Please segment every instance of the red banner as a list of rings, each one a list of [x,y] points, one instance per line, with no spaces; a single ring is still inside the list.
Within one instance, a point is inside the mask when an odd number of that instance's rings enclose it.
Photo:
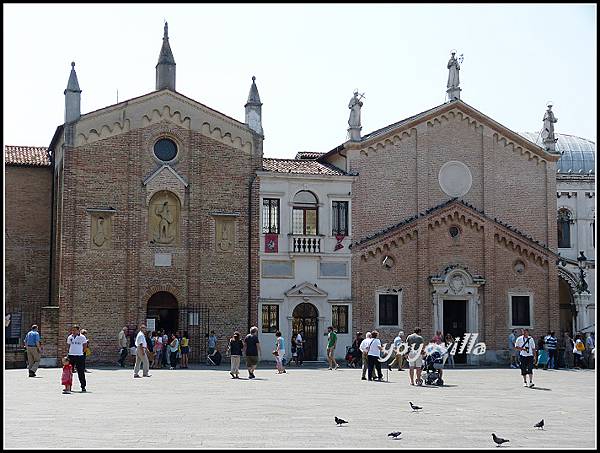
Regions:
[[[345,237],[345,235],[336,235],[336,238],[337,242],[334,248],[334,251],[336,251],[343,248],[344,247],[342,243]]]
[[[278,251],[278,234],[272,233],[268,233],[266,234],[265,235],[265,253],[277,253]]]

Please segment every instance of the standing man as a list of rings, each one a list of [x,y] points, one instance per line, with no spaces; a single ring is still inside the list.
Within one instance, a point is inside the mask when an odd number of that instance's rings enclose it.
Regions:
[[[258,335],[258,327],[254,326],[250,328],[250,334],[247,335],[244,340],[244,348],[249,376],[249,379],[254,379],[255,377],[254,372],[257,366],[259,360],[260,350],[260,345]]]
[[[125,367],[124,363],[127,357],[128,353],[128,346],[129,342],[127,336],[128,328],[124,326],[120,332],[119,331],[118,337],[118,341],[120,349],[120,357],[117,363],[121,367]]]
[[[29,377],[35,377],[38,368],[40,363],[41,353],[41,342],[40,335],[38,331],[38,326],[34,324],[31,326],[31,330],[26,334],[24,342],[25,342],[27,354],[27,360],[29,373]]]
[[[143,377],[150,377],[149,372],[149,362],[147,352],[148,347],[146,337],[146,327],[144,324],[140,324],[140,329],[136,337],[135,343],[136,349],[136,360],[134,368],[134,378],[140,378],[139,374],[140,366],[143,366]]]
[[[547,367],[549,369],[557,369],[558,367],[557,351],[558,343],[557,339],[555,336],[555,332],[551,330],[550,335],[546,337],[545,344],[548,350],[548,355],[549,357]]]
[[[574,343],[569,332],[565,331],[564,334],[564,356],[565,368],[569,369],[574,367],[574,363],[574,352],[573,354]]]
[[[419,386],[423,383],[421,378],[423,361],[421,356],[423,347],[424,339],[420,334],[422,330],[418,327],[416,327],[413,334],[409,335],[406,340],[409,348],[408,359],[410,384],[415,386],[414,374],[416,368],[417,382]]]
[[[593,333],[587,332],[585,335],[585,345],[586,347],[584,351],[584,355],[588,370],[594,368],[594,359],[592,351],[595,347],[594,337]]]
[[[338,369],[339,367],[334,357],[335,349],[337,341],[337,336],[332,325],[328,327],[327,348],[327,357],[329,364],[329,370]]]
[[[296,348],[297,356],[296,365],[299,366],[303,364],[304,352],[304,341],[303,336],[304,332],[302,331],[303,330],[299,331],[296,337]]]
[[[516,339],[515,347],[520,353],[521,372],[523,379],[523,386],[532,388],[535,384],[532,382],[533,372],[533,362],[536,351],[535,342],[533,338],[529,336],[529,329],[523,329],[523,334]],[[529,385],[527,385],[526,378],[527,374],[529,377]]]
[[[212,355],[215,352],[217,343],[217,337],[214,330],[211,330],[210,335],[208,338],[208,355]]]
[[[81,388],[82,393],[86,393],[86,383],[84,363],[84,350],[87,346],[87,338],[83,335],[80,334],[80,329],[78,325],[74,325],[71,329],[71,333],[67,339],[67,344],[69,345],[68,358],[74,369],[76,369]]]
[[[368,353],[372,336],[371,332],[366,332],[364,340],[360,344],[359,348],[362,354],[362,380],[367,380],[366,375],[368,368]]]
[[[398,367],[398,371],[402,371],[403,359],[403,354],[398,351],[400,351],[400,347],[404,340],[404,332],[400,331],[394,339],[395,358],[388,366],[388,370],[392,371],[391,370],[397,362]]]
[[[518,368],[519,366],[518,359],[519,351],[515,349],[515,344],[517,337],[517,330],[513,329],[509,335],[508,340],[508,344],[510,356],[510,368]]]

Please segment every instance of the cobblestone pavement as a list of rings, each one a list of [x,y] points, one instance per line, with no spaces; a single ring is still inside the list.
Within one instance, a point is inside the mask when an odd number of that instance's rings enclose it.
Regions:
[[[87,394],[79,393],[78,379],[74,377],[74,394],[61,394],[60,369],[39,369],[37,378],[27,378],[27,370],[4,370],[4,448],[226,448],[429,448],[495,448],[490,433],[509,439],[508,448],[596,448],[595,370],[534,371],[535,388],[523,388],[518,369],[445,369],[445,387],[410,387],[407,372],[390,371],[389,382],[369,382],[360,380],[360,370],[342,368],[332,371],[322,368],[288,368],[288,373],[276,376],[274,368],[261,367],[256,372],[257,379],[247,380],[245,370],[240,380],[231,379],[227,369],[151,370],[151,378],[133,379],[132,369],[92,368],[87,377]],[[393,431],[402,431],[401,440],[392,440],[387,434]],[[334,415],[350,422],[342,427],[335,426]],[[532,428],[543,417],[546,426],[544,431]],[[409,401],[423,407],[422,411],[412,412]]]

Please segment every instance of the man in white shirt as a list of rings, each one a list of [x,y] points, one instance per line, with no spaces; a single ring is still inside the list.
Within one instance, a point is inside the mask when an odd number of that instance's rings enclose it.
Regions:
[[[524,387],[533,387],[534,383],[532,382],[533,372],[533,363],[536,350],[535,340],[530,336],[528,329],[523,329],[523,334],[516,339],[515,347],[520,353],[521,374],[523,375]],[[527,374],[529,377],[529,385],[527,385],[526,378]]]
[[[301,331],[297,334],[296,339],[296,348],[297,356],[296,365],[298,366],[302,365],[304,356],[304,346],[303,331]]]
[[[378,331],[374,330],[371,334],[372,338],[368,345],[367,357],[368,361],[368,381],[382,381],[383,377],[381,370],[381,364],[379,360],[381,352],[383,349],[380,339],[376,337],[378,337]],[[375,369],[377,372],[377,377],[374,376]]]
[[[359,348],[362,354],[362,380],[367,380],[366,376],[368,368],[368,347],[371,341],[372,336],[371,332],[367,332],[364,339],[360,344]]]
[[[139,373],[140,367],[143,363],[143,377],[150,377],[149,372],[149,362],[148,357],[146,352],[147,348],[146,333],[146,326],[142,324],[138,333],[136,337],[135,343],[136,349],[136,360],[134,370],[134,378],[140,378]]]
[[[87,338],[83,335],[80,334],[80,329],[78,325],[74,325],[71,329],[71,334],[67,339],[67,343],[69,346],[68,357],[69,361],[72,365],[74,370],[76,369],[81,387],[81,392],[86,392],[86,383],[84,359],[84,354],[87,347]]]

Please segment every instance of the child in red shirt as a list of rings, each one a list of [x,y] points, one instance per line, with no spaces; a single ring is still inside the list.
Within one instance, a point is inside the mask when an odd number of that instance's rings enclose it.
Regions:
[[[62,393],[65,394],[70,394],[71,392],[72,381],[73,373],[73,369],[71,364],[69,361],[68,357],[63,357],[62,361],[63,367],[61,382],[65,387]]]

